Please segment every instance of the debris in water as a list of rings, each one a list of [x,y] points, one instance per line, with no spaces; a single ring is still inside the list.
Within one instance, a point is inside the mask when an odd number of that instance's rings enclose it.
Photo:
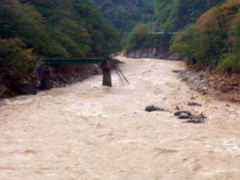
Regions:
[[[174,70],[171,72],[176,73],[182,73],[184,71],[182,70]]]
[[[183,114],[187,114],[185,115],[189,116],[189,119],[192,115],[192,113],[188,111],[182,110],[180,111],[178,111],[174,113],[175,116],[179,116],[179,117]]]
[[[202,105],[199,103],[193,102],[189,102],[188,105],[191,106],[197,106],[201,107]]]
[[[190,119],[184,122],[185,123],[193,123],[197,124],[201,123],[205,123],[205,119],[203,118],[199,118],[195,117],[197,118]]]
[[[145,110],[145,111],[149,112],[158,111],[165,111],[165,109],[161,108],[158,107],[153,105],[150,105],[146,107]]]
[[[180,110],[180,108],[177,104],[175,107],[175,110]]]
[[[191,115],[186,113],[182,113],[179,115],[179,119],[187,119],[191,118]]]
[[[208,118],[202,113],[196,116],[191,113],[192,112],[186,111],[178,111],[173,115],[178,116],[179,119],[190,119],[186,121],[183,122],[186,123],[197,123],[195,124],[201,123],[205,123],[205,119]]]

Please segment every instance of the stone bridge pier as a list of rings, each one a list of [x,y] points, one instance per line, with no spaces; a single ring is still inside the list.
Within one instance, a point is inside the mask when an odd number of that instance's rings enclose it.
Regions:
[[[111,87],[112,86],[111,71],[111,65],[108,61],[103,63],[100,65],[100,67],[102,70],[103,76],[103,80],[102,84],[103,86],[107,86]]]
[[[102,85],[111,87],[112,86],[111,71],[111,64],[109,59],[107,58],[81,58],[73,59],[75,58],[70,58],[68,59],[44,59],[40,61],[39,65],[37,65],[36,69],[38,81],[38,88],[42,90],[48,90],[52,88],[53,86],[52,82],[51,81],[51,66],[61,65],[70,64],[98,64],[101,69],[103,74],[103,78]]]

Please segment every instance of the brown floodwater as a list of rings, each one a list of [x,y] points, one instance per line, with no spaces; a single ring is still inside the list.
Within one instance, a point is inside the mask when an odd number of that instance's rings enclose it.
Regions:
[[[195,92],[182,82],[172,70],[184,69],[183,63],[179,62],[147,59],[127,59],[120,57],[126,63],[122,65],[122,69],[130,82],[130,86],[123,86],[117,75],[113,74],[113,88],[101,87],[101,76],[94,76],[86,81],[63,88],[54,89],[50,91],[41,92],[36,96],[23,96],[4,100],[0,102],[0,180],[7,180],[240,180],[240,110],[238,105],[214,100],[210,95],[204,96]],[[204,113],[208,118],[204,124],[187,124],[172,115],[177,106],[182,109],[189,110],[195,114]],[[145,106],[153,104],[171,111],[149,113],[144,111]],[[188,106],[188,102],[195,101],[203,106]]]

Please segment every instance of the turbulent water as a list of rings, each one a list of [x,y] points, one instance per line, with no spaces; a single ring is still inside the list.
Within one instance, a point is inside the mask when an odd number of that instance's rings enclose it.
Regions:
[[[6,180],[189,180],[239,180],[240,176],[240,111],[237,105],[216,101],[210,96],[203,96],[193,91],[177,78],[177,74],[171,71],[184,68],[182,62],[162,61],[147,59],[137,59],[133,60],[120,58],[126,62],[122,67],[131,84],[127,86],[123,86],[117,76],[113,75],[113,88],[101,87],[101,76],[95,76],[81,83],[66,87],[40,93],[36,96],[24,96],[0,101],[0,180]],[[208,118],[205,124],[186,124],[172,115],[177,106],[181,109],[189,110],[196,114],[203,112]],[[151,103],[170,111],[148,113],[144,111],[145,107]],[[193,101],[202,104],[202,107],[196,106],[188,106],[188,102]]]

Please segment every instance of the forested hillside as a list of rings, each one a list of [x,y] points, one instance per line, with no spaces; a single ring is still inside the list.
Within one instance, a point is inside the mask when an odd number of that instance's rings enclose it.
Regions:
[[[165,31],[172,31],[174,32],[185,27],[187,25],[191,23],[194,23],[200,16],[203,13],[212,7],[217,5],[225,1],[223,0],[156,0],[156,15],[158,19],[160,25],[159,29]]]
[[[156,6],[155,4],[156,12],[156,17],[154,22],[155,26],[154,25],[155,29],[153,29],[146,24],[144,33],[137,30],[139,26],[134,28],[128,37],[126,42],[125,47],[128,51],[131,51],[147,47],[146,45],[150,43],[151,44],[150,48],[155,48],[159,49],[160,53],[167,53],[173,36],[175,33],[184,28],[188,25],[195,22],[204,12],[212,7],[218,5],[225,0],[156,0]],[[150,31],[161,32],[165,32],[165,34],[152,35],[154,34],[149,35]]]
[[[1,0],[0,3],[0,80],[0,94],[5,94],[10,90],[13,82],[15,83],[23,79],[29,79],[34,68],[36,58],[43,57],[90,57],[95,56],[100,57],[107,56],[118,51],[119,49],[119,34],[103,17],[99,12],[96,6],[89,0],[64,0],[58,1],[40,0]]]
[[[118,42],[117,32],[107,23],[106,23],[92,2],[84,0],[69,0],[55,1],[41,0],[43,1],[35,0],[21,0],[21,3],[16,0],[2,0],[1,3],[0,36],[5,39],[14,38],[18,38],[22,39],[28,48],[33,48],[34,53],[40,55],[49,57],[56,56],[68,57],[69,56],[73,57],[86,56],[92,56],[96,55],[103,56],[110,54],[117,49],[117,40]],[[102,48],[103,46],[108,48]]]
[[[240,72],[240,6],[240,0],[228,0],[223,5],[215,7],[211,9],[205,13],[198,19],[196,23],[188,27],[184,30],[177,34],[174,38],[173,43],[171,47],[171,52],[176,52],[180,55],[188,58],[188,65],[200,69],[210,67],[211,69],[216,68],[219,70],[226,72],[236,73]]]
[[[153,21],[155,11],[154,6],[155,8],[155,0],[120,0],[122,1],[116,0],[94,0],[94,1],[106,18],[107,18],[112,22],[114,26],[118,29],[124,34],[130,33],[129,32],[134,26],[139,23],[144,23],[151,24]]]

